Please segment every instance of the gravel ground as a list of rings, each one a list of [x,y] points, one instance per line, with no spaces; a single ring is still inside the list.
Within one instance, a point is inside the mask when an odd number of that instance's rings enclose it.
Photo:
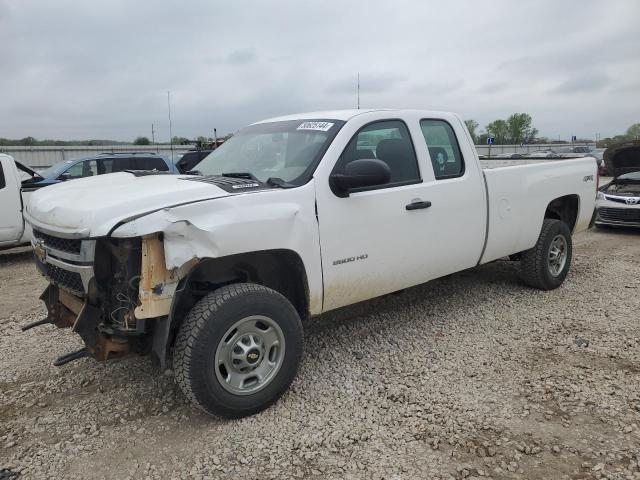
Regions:
[[[44,310],[37,297],[46,284],[35,272],[28,253],[0,253],[0,466],[21,473],[21,478],[234,478],[364,478],[369,479],[456,478],[640,478],[640,333],[638,328],[640,248],[640,233],[611,230],[587,232],[576,237],[574,265],[564,286],[552,292],[533,291],[519,284],[515,263],[497,262],[317,318],[306,323],[305,358],[295,384],[272,409],[237,422],[210,418],[189,406],[175,385],[172,372],[153,370],[148,359],[132,357],[102,365],[86,358],[58,369],[51,365],[52,358],[79,347],[79,340],[68,331],[46,326],[21,334],[19,326],[42,317]]]

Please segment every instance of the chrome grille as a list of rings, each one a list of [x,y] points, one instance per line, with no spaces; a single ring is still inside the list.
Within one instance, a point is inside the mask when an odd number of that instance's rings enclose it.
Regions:
[[[78,239],[71,239],[56,237],[34,229],[33,234],[35,237],[43,242],[45,247],[68,253],[79,255],[81,251],[82,241]]]
[[[45,231],[34,229],[32,243],[37,266],[40,271],[50,282],[79,296],[84,296],[88,291],[89,283],[94,275],[93,264],[96,241],[91,239],[68,238],[63,235],[59,236],[53,231]]]
[[[78,295],[82,296],[85,291],[81,276],[79,273],[66,270],[57,266],[47,263],[43,264],[39,262],[44,272],[43,272],[50,281],[52,283],[68,290]]]
[[[634,195],[632,196],[613,196],[605,194],[605,198],[610,201],[626,204],[630,204],[626,202],[628,198],[634,199],[634,201],[638,197]]]

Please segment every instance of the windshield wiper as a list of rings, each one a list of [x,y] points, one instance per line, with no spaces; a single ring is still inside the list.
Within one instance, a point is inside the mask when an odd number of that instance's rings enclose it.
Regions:
[[[285,181],[278,177],[271,177],[266,180],[266,182],[268,185],[285,189],[288,188],[292,188],[296,185],[294,185]]]

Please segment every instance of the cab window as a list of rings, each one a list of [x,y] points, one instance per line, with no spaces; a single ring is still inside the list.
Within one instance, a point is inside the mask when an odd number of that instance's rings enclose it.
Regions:
[[[2,164],[0,164],[0,189],[2,189],[6,186],[6,182],[3,170]]]
[[[346,164],[354,160],[363,159],[378,159],[384,161],[390,168],[390,183],[373,188],[383,188],[395,185],[421,182],[417,160],[410,134],[404,122],[397,120],[386,120],[369,124],[359,130],[349,143],[338,160],[334,172],[342,171]]]
[[[457,139],[453,130],[450,124],[444,120],[430,119],[425,119],[420,122],[421,130],[429,152],[436,180],[458,177],[464,175],[464,163]]]
[[[63,175],[67,175],[70,178],[81,178],[85,177],[94,176],[98,174],[97,168],[97,164],[96,160],[88,160],[79,162],[74,165],[65,171]]]

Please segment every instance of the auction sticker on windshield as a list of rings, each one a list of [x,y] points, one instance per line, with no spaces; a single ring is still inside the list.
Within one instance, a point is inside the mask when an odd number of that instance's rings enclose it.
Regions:
[[[327,122],[310,121],[308,122],[304,122],[297,127],[297,130],[311,130],[327,132],[335,123]]]

